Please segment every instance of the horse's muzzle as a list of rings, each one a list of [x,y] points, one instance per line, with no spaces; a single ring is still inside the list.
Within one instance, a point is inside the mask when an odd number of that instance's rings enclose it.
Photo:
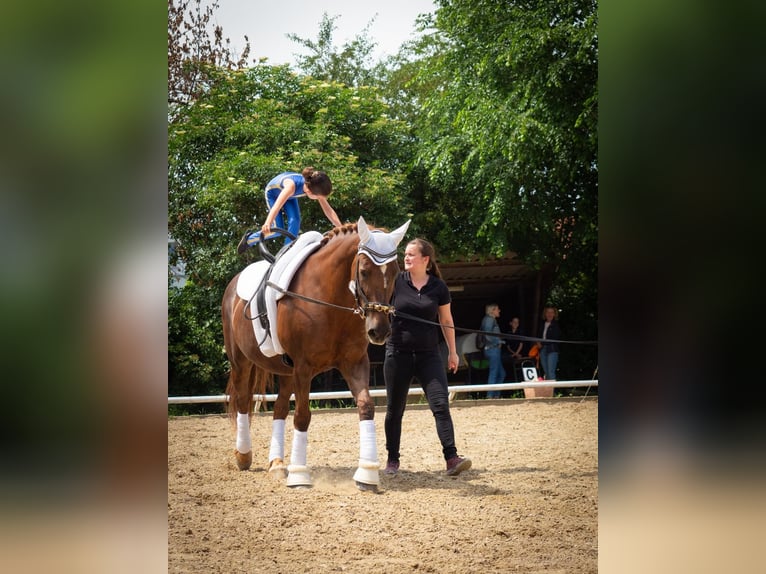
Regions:
[[[367,329],[367,337],[370,343],[377,345],[383,345],[391,334],[391,325],[387,315],[376,314],[367,316],[365,322]]]
[[[367,332],[367,336],[370,343],[378,345],[384,345],[391,333],[390,327],[386,330],[378,329],[369,329]]]

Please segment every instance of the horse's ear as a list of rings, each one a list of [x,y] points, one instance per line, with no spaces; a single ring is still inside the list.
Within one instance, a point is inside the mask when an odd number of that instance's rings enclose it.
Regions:
[[[357,223],[357,228],[360,239],[360,244],[365,244],[370,237],[370,231],[363,217],[361,215]]]
[[[406,232],[411,221],[411,219],[404,224],[389,234],[392,239],[393,239],[395,246],[399,244]]]

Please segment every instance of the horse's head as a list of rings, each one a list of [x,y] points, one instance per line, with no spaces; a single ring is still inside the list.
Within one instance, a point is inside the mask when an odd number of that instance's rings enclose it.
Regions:
[[[402,240],[411,220],[392,232],[370,229],[361,216],[357,224],[360,241],[356,257],[352,266],[350,288],[354,294],[361,313],[364,318],[367,336],[370,343],[383,345],[391,332],[389,313],[393,310],[389,304],[399,269],[397,258],[397,246]]]

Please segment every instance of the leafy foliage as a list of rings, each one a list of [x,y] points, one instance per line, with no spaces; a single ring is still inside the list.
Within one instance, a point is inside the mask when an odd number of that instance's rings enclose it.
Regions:
[[[217,290],[201,288],[193,282],[188,282],[181,288],[170,288],[168,300],[168,354],[169,358],[168,387],[168,396],[190,396],[223,393],[228,372],[228,367],[221,339],[220,297]],[[189,411],[202,412],[210,409],[192,407]],[[220,406],[213,411],[220,411]]]
[[[474,0],[440,0],[435,15],[421,18],[422,38],[406,47],[409,58],[390,76],[389,93],[404,103],[394,106],[411,122],[418,141],[408,176],[416,216],[413,223],[438,246],[442,257],[499,256],[514,250],[527,264],[547,271],[541,297],[562,309],[569,339],[597,339],[598,170],[597,159],[597,70],[598,58],[597,5],[595,0],[553,0],[545,2]],[[581,375],[595,363],[594,348],[577,347],[562,365]]]
[[[422,55],[420,68],[410,85],[422,103],[422,111],[414,119],[419,139],[416,166],[425,172],[430,188],[424,192],[418,211],[430,219],[422,223],[445,253],[469,252],[500,255],[511,248],[532,264],[562,260],[584,242],[593,250],[597,189],[597,59],[596,2],[581,0],[558,0],[542,3],[457,0],[441,2],[432,25],[436,28],[413,49]],[[577,243],[565,239],[571,231]],[[439,204],[438,215],[428,208]]]
[[[350,86],[379,85],[379,76],[384,71],[382,65],[373,63],[372,56],[376,43],[369,38],[369,29],[374,22],[374,18],[350,41],[337,49],[333,42],[333,34],[336,29],[335,22],[340,16],[331,17],[325,12],[319,25],[316,40],[308,39],[294,33],[287,34],[288,38],[309,50],[309,55],[296,55],[297,67],[305,74],[319,80],[339,82]]]
[[[176,367],[171,376],[209,386],[221,378],[222,342],[220,319],[220,300],[227,283],[245,264],[235,249],[241,235],[265,217],[267,210],[263,195],[264,184],[279,172],[311,165],[328,172],[334,184],[331,202],[341,220],[355,221],[362,213],[371,224],[392,228],[404,222],[409,206],[403,195],[402,159],[406,149],[406,126],[387,117],[387,107],[374,88],[355,88],[296,75],[286,66],[259,65],[247,70],[230,70],[212,67],[205,71],[209,86],[193,103],[178,110],[168,127],[168,230],[178,244],[174,254],[183,259],[190,283],[170,301],[180,314],[170,336],[170,362]],[[302,229],[326,230],[329,224],[316,202],[302,200]]]
[[[377,226],[401,225],[409,207],[403,196],[402,158],[407,149],[406,127],[387,116],[387,107],[374,88],[353,88],[334,82],[323,82],[294,74],[288,67],[259,65],[247,70],[209,69],[210,89],[169,123],[169,228],[193,280],[202,285],[222,284],[242,266],[234,250],[240,235],[267,214],[262,188],[275,174],[288,169],[299,171],[308,164],[328,172],[333,182],[332,204],[342,220],[354,221],[361,215]],[[302,201],[303,229],[325,229],[329,226],[319,206],[310,201]]]

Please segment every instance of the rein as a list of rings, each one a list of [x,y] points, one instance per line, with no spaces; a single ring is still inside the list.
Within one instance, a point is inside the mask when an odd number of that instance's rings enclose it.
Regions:
[[[396,257],[396,249],[390,253],[380,253],[365,245],[360,245],[357,252],[354,286],[353,292],[356,305],[354,308],[337,305],[329,302],[313,298],[284,289],[270,281],[265,284],[281,293],[301,300],[335,308],[340,310],[349,311],[360,316],[363,320],[368,312],[376,312],[385,313],[391,315],[395,314],[395,310],[393,306],[377,302],[370,302],[360,282],[360,267],[358,255],[364,252],[377,258],[384,261]]]
[[[442,327],[441,323],[431,321],[395,310],[394,306],[367,302],[354,308],[342,306],[296,293],[285,289],[267,280],[267,285],[283,294],[305,301],[335,308],[340,310],[349,311],[359,315],[364,318],[366,311],[373,311],[382,312],[402,318]],[[447,326],[456,331],[489,335],[504,339],[519,340],[533,342],[549,342],[576,344],[598,345],[598,341],[565,340],[549,339],[545,339],[520,335],[484,331],[480,330]]]
[[[360,308],[356,308],[340,306],[329,302],[313,298],[290,291],[270,281],[267,281],[266,285],[285,295],[287,295],[297,299],[343,310],[352,312],[356,314],[360,314]]]
[[[406,319],[442,327],[450,328],[456,331],[481,334],[493,336],[498,338],[533,342],[562,343],[576,344],[597,345],[599,341],[567,340],[547,339],[497,332],[484,331],[475,329],[461,328],[453,326],[445,326],[438,322],[434,322],[401,312],[402,311],[394,311],[395,316]]]

